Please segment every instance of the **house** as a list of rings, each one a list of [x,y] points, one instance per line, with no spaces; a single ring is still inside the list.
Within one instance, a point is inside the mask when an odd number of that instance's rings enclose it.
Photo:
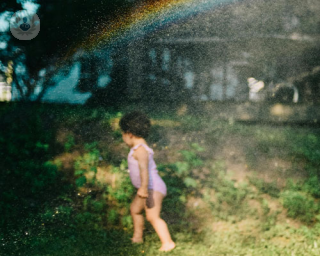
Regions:
[[[320,41],[317,37],[306,36],[304,29],[309,27],[302,25],[301,17],[306,14],[295,14],[302,4],[295,0],[298,5],[290,5],[288,1],[242,0],[244,1],[229,1],[229,3],[169,22],[164,25],[146,33],[139,31],[140,38],[134,36],[117,52],[112,55],[110,48],[106,47],[105,53],[94,51],[78,59],[67,80],[60,80],[58,87],[52,89],[45,95],[44,100],[55,101],[55,95],[61,94],[58,101],[67,101],[73,98],[77,98],[77,103],[84,102],[91,97],[90,92],[96,91],[95,95],[103,99],[108,96],[110,92],[102,92],[114,81],[121,81],[116,83],[115,87],[124,86],[126,94],[134,101],[159,99],[172,102],[184,97],[192,98],[197,101],[232,101],[241,102],[250,100],[250,88],[248,82],[248,78],[252,77],[265,84],[263,90],[277,84],[284,84],[290,78],[314,69],[311,59],[315,57],[314,48]],[[301,91],[306,90],[302,81],[298,87]],[[118,92],[123,90],[114,89],[112,94],[117,96]],[[110,78],[113,71],[118,76]],[[307,96],[298,98],[307,100]],[[132,30],[133,35],[138,31]],[[313,15],[311,10],[308,15]],[[73,90],[76,85],[78,90]],[[125,85],[123,80],[128,81]],[[112,62],[112,72],[110,67]]]
[[[146,36],[142,39],[130,44],[127,50],[128,60],[128,94],[138,101],[146,94],[148,99],[155,97],[163,97],[167,100],[175,100],[179,95],[178,91],[187,91],[192,98],[202,101],[223,101],[230,100],[240,102],[249,100],[249,93],[248,78],[253,77],[259,80],[263,80],[267,88],[285,81],[296,74],[305,72],[311,68],[303,63],[309,62],[305,53],[312,50],[315,45],[319,42],[319,38],[313,38],[295,32],[299,24],[297,17],[290,12],[293,7],[282,5],[278,10],[266,5],[274,5],[278,3],[263,3],[263,1],[242,1],[208,11],[168,25]]]

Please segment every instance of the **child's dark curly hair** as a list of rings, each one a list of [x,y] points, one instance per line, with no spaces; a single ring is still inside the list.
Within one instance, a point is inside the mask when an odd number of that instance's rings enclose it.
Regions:
[[[148,116],[143,113],[139,111],[134,111],[124,115],[121,119],[119,124],[123,132],[128,133],[128,132],[138,137],[141,137],[145,139],[148,137],[150,131],[151,125],[150,118],[149,120]]]

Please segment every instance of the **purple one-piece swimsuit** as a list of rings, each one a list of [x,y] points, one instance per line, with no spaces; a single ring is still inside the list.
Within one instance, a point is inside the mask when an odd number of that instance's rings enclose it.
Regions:
[[[130,178],[132,183],[136,188],[140,188],[141,184],[140,172],[139,168],[138,161],[132,156],[134,152],[138,147],[142,146],[148,151],[149,155],[149,162],[148,166],[149,176],[148,189],[151,190],[160,192],[164,195],[168,194],[167,193],[167,189],[165,184],[161,177],[159,176],[157,168],[155,162],[153,158],[153,154],[154,154],[153,150],[146,145],[144,144],[139,144],[132,148],[131,149],[128,155],[128,166],[130,174]]]

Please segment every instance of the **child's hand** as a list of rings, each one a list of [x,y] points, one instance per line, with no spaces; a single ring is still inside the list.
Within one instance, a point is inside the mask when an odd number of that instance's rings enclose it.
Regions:
[[[137,195],[143,198],[148,198],[148,189],[144,188],[142,188],[140,187],[137,192]]]

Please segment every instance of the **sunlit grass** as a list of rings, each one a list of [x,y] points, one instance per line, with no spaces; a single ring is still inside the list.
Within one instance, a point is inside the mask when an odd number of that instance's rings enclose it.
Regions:
[[[163,218],[167,221],[177,248],[166,255],[291,255],[319,255],[320,216],[318,199],[320,195],[318,175],[320,138],[318,129],[258,125],[247,125],[215,119],[206,116],[188,115],[172,116],[150,113],[154,126],[150,139],[156,147],[156,153],[168,156],[157,166],[170,190],[163,204]],[[33,148],[37,154],[47,160],[49,152],[52,160],[44,162],[41,179],[29,178],[27,188],[36,189],[37,195],[48,193],[42,186],[50,187],[54,176],[65,173],[63,179],[70,187],[57,194],[56,200],[37,207],[37,214],[16,220],[20,227],[0,234],[0,241],[4,244],[0,249],[0,255],[48,255],[52,256],[95,255],[164,255],[158,251],[161,244],[151,226],[147,224],[144,244],[138,245],[131,244],[132,225],[130,221],[129,208],[133,190],[128,189],[130,185],[123,160],[128,152],[121,145],[121,135],[117,123],[123,112],[109,112],[103,109],[82,109],[78,106],[42,107],[37,112],[37,107],[32,110],[36,117],[29,128],[22,131],[17,127],[7,130],[8,137],[0,136],[4,146],[7,138],[20,138],[11,142],[10,159],[21,158],[24,164],[18,176],[24,180],[28,174],[25,170],[39,167],[30,154],[22,153]],[[54,143],[41,133],[43,113],[52,117],[51,136],[62,136]],[[245,172],[244,180],[237,180],[233,175],[240,171]],[[287,165],[281,166],[273,165],[279,159]],[[96,175],[103,173],[99,178],[109,177],[100,183]],[[39,131],[39,136],[31,136],[31,131]],[[0,209],[11,210],[0,202]],[[21,141],[27,141],[24,147],[17,145]],[[27,197],[25,207],[31,207]],[[13,168],[10,163],[6,162],[7,168]],[[263,178],[270,173],[269,181]],[[30,190],[28,196],[34,196]],[[23,192],[17,196],[23,197]],[[10,219],[9,213],[5,218]],[[6,108],[2,113],[10,110]]]

